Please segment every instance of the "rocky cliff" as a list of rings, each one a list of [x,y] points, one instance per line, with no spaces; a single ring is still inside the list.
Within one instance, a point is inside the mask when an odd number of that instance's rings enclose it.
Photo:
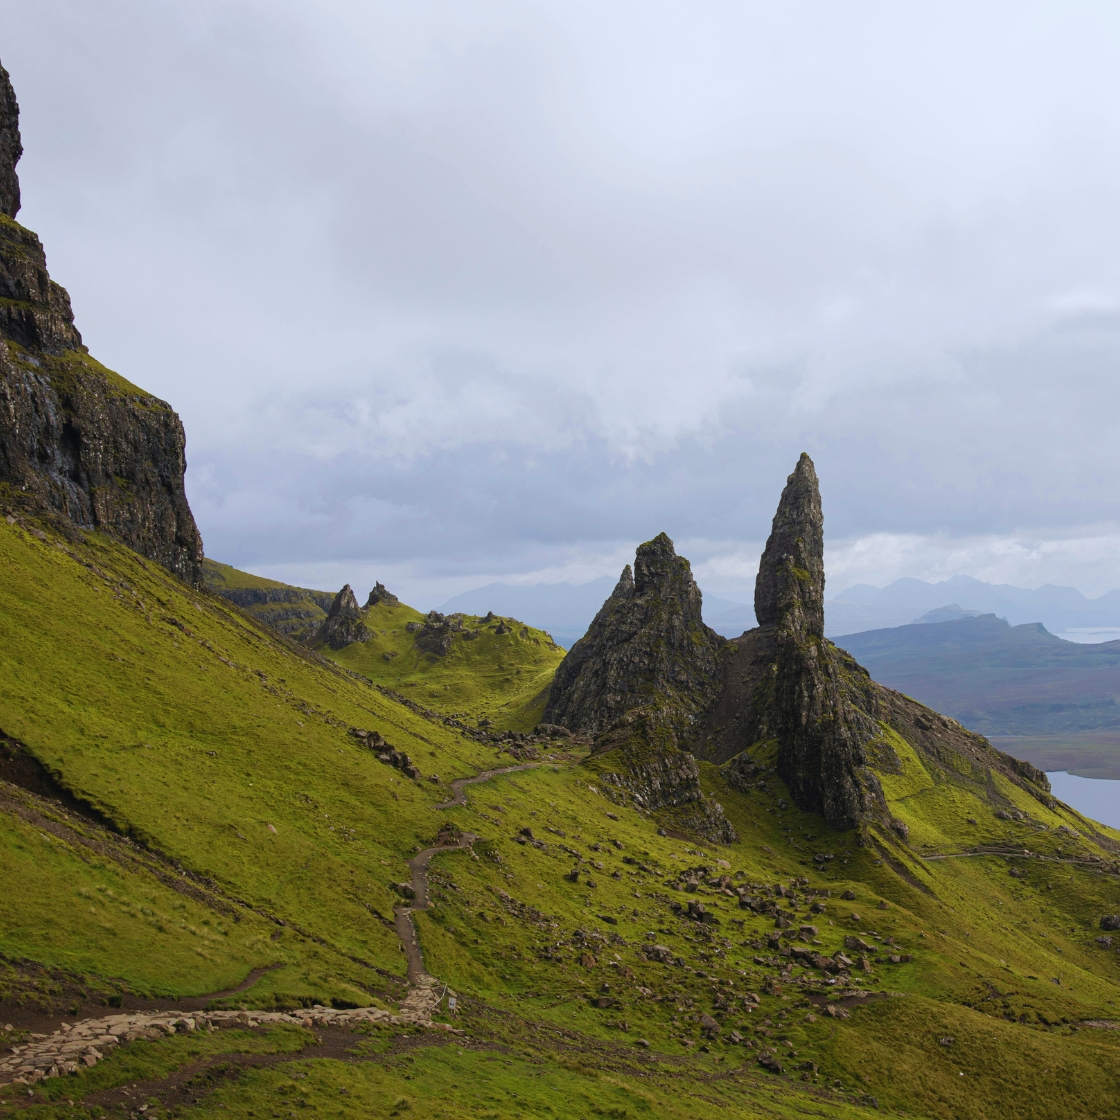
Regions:
[[[718,693],[720,652],[726,641],[702,623],[701,596],[686,559],[676,555],[672,541],[663,533],[638,548],[633,573],[627,565],[612,595],[606,600],[584,637],[574,644],[557,671],[543,721],[581,732],[603,731],[630,710],[641,707],[654,710],[679,740],[691,737],[697,720],[708,710]]]
[[[697,724],[715,700],[719,689],[721,652],[726,641],[702,623],[700,594],[687,560],[676,555],[672,540],[663,534],[638,547],[633,572],[628,565],[584,637],[574,645],[556,671],[543,721],[597,735],[589,765],[600,774],[604,788],[616,799],[631,801],[640,809],[668,811],[667,825],[714,842],[729,842],[736,837],[719,804],[702,795],[696,759],[680,746],[694,736]]]
[[[201,582],[202,543],[184,492],[185,438],[179,418],[166,403],[144,392],[90,358],[76,329],[67,292],[50,278],[39,238],[14,220],[21,205],[16,163],[22,153],[16,99],[7,72],[0,66],[0,504],[12,510],[46,510],[80,527],[104,531],[196,586]]]

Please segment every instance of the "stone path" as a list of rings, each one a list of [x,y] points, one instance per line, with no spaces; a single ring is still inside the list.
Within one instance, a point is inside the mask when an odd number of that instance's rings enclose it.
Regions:
[[[478,836],[465,832],[456,844],[436,846],[423,850],[408,861],[415,900],[394,908],[395,928],[407,958],[409,992],[396,1015],[375,1007],[341,1010],[319,1006],[288,1012],[237,1011],[196,1011],[128,1012],[62,1025],[50,1035],[33,1033],[30,1043],[11,1047],[11,1055],[0,1060],[0,1084],[33,1085],[46,1078],[75,1073],[82,1068],[91,1068],[118,1046],[139,1039],[156,1039],[177,1033],[287,1023],[311,1028],[317,1026],[351,1027],[368,1022],[396,1025],[415,1025],[461,1033],[446,1024],[431,1021],[443,998],[456,994],[426,971],[412,915],[414,909],[425,909],[429,906],[427,871],[432,857],[441,852],[468,849]],[[466,804],[465,786],[480,783],[502,774],[530,769],[543,763],[532,763],[484,771],[473,777],[453,780],[454,798],[435,807],[442,809]],[[226,996],[248,989],[270,967],[254,970],[239,987],[215,995]]]
[[[33,1035],[31,1043],[12,1047],[13,1054],[0,1062],[0,1084],[10,1083],[32,1085],[45,1078],[77,1072],[81,1068],[93,1067],[119,1045],[142,1039],[156,1040],[168,1035],[233,1027],[249,1028],[277,1023],[286,1023],[306,1027],[352,1027],[367,1022],[394,1025],[418,1025],[431,1028],[451,1030],[446,1024],[432,1023],[430,992],[411,993],[395,1015],[377,1007],[341,1010],[321,1006],[289,1012],[240,1011],[212,1011],[184,1015],[178,1012],[151,1012],[118,1014],[62,1026],[49,1036]]]

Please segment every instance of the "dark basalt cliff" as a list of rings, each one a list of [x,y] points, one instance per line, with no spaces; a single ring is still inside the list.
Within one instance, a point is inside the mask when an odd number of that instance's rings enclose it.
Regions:
[[[148,395],[91,358],[74,326],[68,293],[48,276],[44,251],[36,235],[14,221],[21,202],[15,164],[22,153],[18,124],[18,107],[7,72],[0,66],[0,502],[14,509],[51,511],[80,527],[105,531],[146,557],[158,562],[193,585],[201,584],[202,543],[184,492],[185,438],[179,418],[166,403]]]
[[[701,596],[686,559],[677,555],[672,542],[664,533],[637,548],[633,576],[628,565],[584,637],[574,644],[557,671],[543,720],[581,732],[603,731],[628,712],[638,707],[653,709],[678,738],[689,738],[696,722],[712,704],[718,692],[720,652],[726,641],[702,623]]]

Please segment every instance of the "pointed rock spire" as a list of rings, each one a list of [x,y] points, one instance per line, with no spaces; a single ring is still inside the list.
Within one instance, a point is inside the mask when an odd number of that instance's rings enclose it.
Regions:
[[[394,605],[399,603],[399,598],[394,594],[388,592],[384,585],[379,582],[375,582],[375,586],[370,592],[365,605],[367,609],[381,603],[388,605]]]
[[[725,641],[703,624],[701,613],[702,598],[686,559],[676,555],[672,540],[664,533],[638,547],[633,572],[628,565],[586,633],[572,648],[557,670],[543,720],[579,731],[602,731],[635,707],[651,707],[664,713],[664,720],[683,741],[696,718],[711,702],[719,686],[719,652]]]
[[[760,626],[790,625],[809,635],[823,637],[824,610],[823,516],[818,481],[813,461],[803,452],[794,471],[787,479],[760,564],[755,591],[755,615]]]
[[[777,768],[800,809],[822,813],[832,827],[846,829],[860,825],[871,816],[885,812],[881,790],[866,766],[865,745],[877,734],[873,701],[858,688],[867,675],[823,637],[824,610],[823,520],[818,481],[812,460],[803,452],[783,491],[756,580],[755,609],[760,627],[776,627],[770,712],[765,723],[778,741]]]
[[[17,99],[7,71],[0,64],[0,212],[14,219],[20,210],[20,189],[16,166],[23,152],[19,128],[19,111]]]
[[[326,619],[320,628],[315,639],[316,643],[327,643],[334,649],[340,649],[357,641],[366,641],[370,636],[364,622],[355,596],[350,585],[346,584],[335,597]]]

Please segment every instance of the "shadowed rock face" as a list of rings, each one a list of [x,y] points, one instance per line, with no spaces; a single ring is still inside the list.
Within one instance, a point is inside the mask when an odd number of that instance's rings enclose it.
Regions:
[[[8,72],[0,65],[0,212],[14,219],[20,208],[20,189],[15,167],[22,154],[22,147],[18,121],[19,117],[18,105]]]
[[[824,612],[823,518],[818,481],[812,460],[803,452],[794,471],[787,479],[760,564],[755,591],[755,613],[759,626],[794,625],[806,635],[823,636]]]
[[[776,628],[769,731],[778,739],[777,769],[800,808],[821,813],[834,828],[853,828],[873,812],[886,810],[877,780],[864,768],[867,761],[865,747],[877,733],[875,697],[866,674],[823,637],[824,568],[823,559],[823,521],[817,476],[811,459],[803,453],[782,494],[756,582],[756,613],[762,626]]]
[[[735,751],[761,740],[777,740],[777,769],[800,808],[821,813],[834,828],[854,828],[870,815],[886,812],[878,781],[866,768],[866,746],[878,733],[876,696],[867,673],[823,637],[824,566],[823,561],[823,521],[817,476],[811,459],[803,453],[782,494],[756,580],[755,609],[760,626],[738,641],[717,711],[725,726],[734,724]],[[741,695],[735,695],[737,682],[748,682]]]
[[[638,548],[633,573],[627,565],[618,584],[593,621],[586,635],[572,647],[557,671],[543,720],[577,731],[601,732],[633,708],[649,708],[683,742],[714,699],[719,687],[719,653],[725,641],[702,623],[701,594],[695,583],[687,560],[676,555],[672,541],[663,533]]]
[[[341,649],[357,641],[366,641],[371,636],[364,622],[355,595],[348,583],[339,592],[331,606],[326,619],[317,633],[315,641],[328,643],[333,649]]]
[[[67,292],[50,278],[39,238],[13,220],[21,205],[16,163],[22,152],[18,128],[18,106],[6,71],[0,66],[0,505],[16,511],[52,511],[80,527],[102,530],[196,586],[202,583],[202,542],[184,493],[185,439],[180,420],[166,403],[141,391],[91,359],[75,326]]]

